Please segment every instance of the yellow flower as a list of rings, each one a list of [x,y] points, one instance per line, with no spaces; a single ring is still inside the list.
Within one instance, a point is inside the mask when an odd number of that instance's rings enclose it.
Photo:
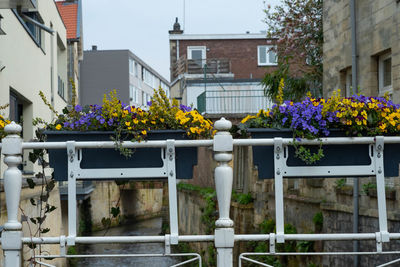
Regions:
[[[384,123],[380,125],[379,128],[383,131],[385,131],[386,125],[386,123]]]
[[[155,125],[157,123],[155,121],[151,121],[151,124]]]
[[[245,117],[241,122],[241,123],[245,123],[246,122],[250,119],[257,118],[254,116],[249,115]]]
[[[162,118],[160,118],[160,122],[161,120],[162,124],[165,120]]]
[[[146,130],[142,130],[144,131],[141,131],[142,135],[147,135],[147,131]]]
[[[128,121],[126,122],[125,123],[126,126],[130,126],[131,123]]]
[[[61,124],[57,124],[55,128],[58,130],[60,130],[62,128]]]
[[[134,118],[136,119],[133,119],[133,122],[134,124],[138,124],[139,123],[138,119]]]

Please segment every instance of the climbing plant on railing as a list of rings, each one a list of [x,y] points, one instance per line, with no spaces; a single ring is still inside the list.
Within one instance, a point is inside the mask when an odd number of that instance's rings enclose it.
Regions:
[[[24,210],[20,207],[21,211],[27,219],[26,221],[31,237],[40,237],[44,234],[48,233],[51,229],[45,226],[46,218],[47,220],[49,214],[58,208],[50,202],[50,193],[55,189],[55,182],[51,174],[48,173],[49,164],[47,160],[47,153],[45,149],[35,149],[29,153],[29,161],[35,164],[37,162],[41,169],[34,175],[34,178],[28,178],[26,179],[29,189],[38,190],[37,186],[39,186],[39,194],[38,196],[30,198],[30,204],[37,208],[37,214],[33,215],[26,215]],[[31,243],[27,245],[32,249],[34,255],[37,249],[39,254],[43,254],[42,246]],[[46,138],[39,129],[36,132],[36,139],[33,140],[39,142],[44,142]],[[36,260],[34,256],[28,260],[36,266]],[[39,121],[34,121],[35,125]]]

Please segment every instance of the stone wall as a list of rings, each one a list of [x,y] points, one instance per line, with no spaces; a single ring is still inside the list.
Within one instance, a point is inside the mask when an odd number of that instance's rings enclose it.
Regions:
[[[400,97],[400,47],[398,43],[400,38],[400,33],[398,30],[400,26],[400,5],[399,1],[384,0],[379,1],[373,0],[361,0],[356,2],[357,45],[358,53],[357,61],[358,67],[358,83],[360,88],[360,92],[366,95],[378,95],[378,64],[379,56],[390,51],[392,59],[392,74],[393,98],[398,104]],[[339,88],[346,89],[346,71],[351,72],[351,65],[352,59],[351,48],[350,9],[348,0],[340,0],[336,1],[323,1],[323,12],[324,39],[323,52],[324,69],[323,76],[324,96],[329,95],[332,91]]]
[[[114,181],[108,181],[106,182],[95,182],[95,188],[90,196],[92,224],[93,230],[99,230],[103,228],[102,221],[101,223],[102,218],[110,218],[112,217],[110,213],[111,208],[120,205],[120,213],[123,218],[141,220],[161,215],[163,190],[161,185],[155,181],[151,187],[150,185],[143,187],[141,182],[133,182],[123,185],[118,186]],[[113,219],[112,222],[113,226],[121,222],[120,221]]]
[[[29,218],[37,217],[40,216],[38,206],[33,206],[30,201],[31,198],[35,200],[35,203],[38,203],[41,193],[41,186],[37,185],[34,189],[31,189],[27,186],[25,178],[24,180],[23,187],[21,192],[20,207],[18,215],[18,219],[22,219],[24,215],[28,216],[27,220],[24,219],[22,223],[24,237],[30,237],[37,229],[36,225],[29,221]],[[42,229],[49,228],[49,232],[40,236],[48,236],[46,237],[64,235],[64,231],[61,216],[60,200],[58,186],[56,186],[50,194],[48,201],[48,203],[57,207],[54,211],[49,214],[42,226]],[[5,195],[2,182],[0,193],[0,226],[7,222],[7,212],[5,199]],[[42,253],[46,252],[48,254],[58,255],[60,252],[59,245],[42,245],[41,247]],[[24,245],[23,247],[22,260],[22,265],[27,267],[32,251],[28,246]],[[40,260],[58,267],[66,266],[66,262],[65,259],[55,259],[51,260]],[[2,251],[1,249],[0,258],[0,266],[4,266],[4,260]],[[36,256],[40,251],[36,248]]]

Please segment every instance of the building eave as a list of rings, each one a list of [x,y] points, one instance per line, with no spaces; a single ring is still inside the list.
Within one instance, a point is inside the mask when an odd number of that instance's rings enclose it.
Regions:
[[[247,39],[260,39],[273,40],[278,38],[267,38],[266,34],[262,33],[255,33],[249,34],[251,33],[247,34],[170,34],[169,37],[170,40],[216,40]]]

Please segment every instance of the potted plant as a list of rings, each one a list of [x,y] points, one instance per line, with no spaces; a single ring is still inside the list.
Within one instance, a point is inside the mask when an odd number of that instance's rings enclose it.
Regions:
[[[307,165],[316,166],[366,165],[371,163],[367,144],[310,146],[301,145],[301,138],[316,139],[323,137],[396,135],[400,134],[400,112],[399,105],[396,105],[386,97],[369,97],[358,95],[346,98],[340,96],[340,91],[336,91],[329,99],[316,99],[309,96],[301,102],[283,101],[273,106],[271,110],[261,110],[257,115],[244,118],[238,128],[243,133],[250,133],[252,138],[272,138],[276,137],[293,138],[293,146],[289,146],[289,156],[287,160],[287,166],[303,166]],[[254,146],[253,151],[253,162],[257,165],[260,178],[274,178],[273,146]],[[400,144],[393,144],[384,147],[384,164],[386,176],[398,176],[399,152]]]
[[[186,106],[180,105],[175,101],[170,101],[166,96],[164,91],[160,87],[151,99],[148,111],[137,107],[126,105],[118,99],[115,90],[104,97],[102,105],[92,105],[85,107],[78,105],[64,109],[63,114],[58,115],[56,120],[50,124],[46,124],[47,141],[66,141],[70,140],[81,141],[106,141],[113,140],[116,145],[115,149],[82,149],[81,168],[131,168],[162,167],[161,148],[143,148],[131,150],[122,147],[120,142],[125,141],[159,140],[174,139],[180,140],[191,138],[209,138],[212,134],[212,123],[204,118],[196,111]],[[179,179],[192,178],[193,166],[197,164],[197,148],[187,147],[175,149],[176,161],[176,177]],[[54,168],[54,176],[56,180],[61,181],[67,180],[67,153],[65,149],[49,150],[50,166]]]

